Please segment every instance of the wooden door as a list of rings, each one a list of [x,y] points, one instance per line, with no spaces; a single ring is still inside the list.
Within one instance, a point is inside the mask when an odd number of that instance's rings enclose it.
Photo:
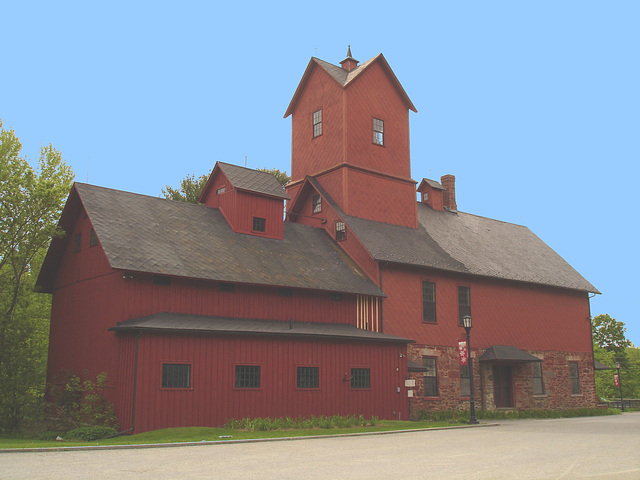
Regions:
[[[512,377],[511,366],[506,366],[503,365],[499,366],[494,366],[493,369],[494,396],[494,400],[496,408],[506,408],[513,407],[512,388]]]

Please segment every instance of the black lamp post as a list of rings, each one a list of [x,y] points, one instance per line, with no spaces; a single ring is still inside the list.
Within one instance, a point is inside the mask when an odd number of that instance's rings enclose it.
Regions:
[[[475,413],[474,385],[473,370],[470,339],[470,333],[472,326],[472,319],[470,315],[465,315],[462,320],[463,320],[463,325],[466,331],[467,335],[468,364],[469,373],[470,389],[470,417],[469,424],[478,424]]]
[[[621,410],[623,412],[625,412],[625,408],[622,391],[622,384],[620,374],[620,363],[616,362],[616,366],[618,379],[618,384],[620,392]]]

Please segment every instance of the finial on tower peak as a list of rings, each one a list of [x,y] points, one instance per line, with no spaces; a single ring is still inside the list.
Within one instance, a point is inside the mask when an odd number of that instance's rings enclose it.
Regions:
[[[352,57],[350,46],[349,44],[346,58],[341,62],[340,63],[342,68],[348,71],[352,70],[358,66],[358,60],[357,60]]]

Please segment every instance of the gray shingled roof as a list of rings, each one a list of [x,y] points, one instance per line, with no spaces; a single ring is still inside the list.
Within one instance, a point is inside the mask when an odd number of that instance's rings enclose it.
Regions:
[[[121,322],[110,330],[123,332],[143,330],[148,331],[169,331],[187,333],[233,334],[290,336],[314,338],[326,338],[365,341],[408,343],[414,342],[409,339],[360,329],[352,325],[296,321],[292,322],[272,321],[171,313],[164,312],[136,319]]]
[[[383,296],[382,292],[344,256],[324,230],[294,223],[284,223],[284,240],[266,238],[233,232],[218,209],[77,183],[77,190],[111,266],[118,269],[202,279],[268,285]]]
[[[238,189],[260,193],[285,199],[290,198],[283,187],[271,173],[265,172],[238,166],[217,161],[217,165],[229,180],[234,187]]]
[[[312,58],[317,64],[321,66],[337,81],[343,86],[347,85],[352,81],[373,62],[383,55],[379,54],[363,63],[352,70],[348,71],[339,66],[334,65],[315,57]]]
[[[526,227],[460,212],[437,211],[422,203],[418,203],[418,213],[419,229],[414,229],[346,216],[345,222],[361,241],[376,260],[435,268],[450,271],[573,289],[595,293],[599,293],[597,289],[585,279],[554,251]]]
[[[511,345],[494,345],[485,351],[479,359],[479,362],[489,362],[487,363],[496,362],[516,363],[531,362],[542,362],[542,359],[536,357]]]

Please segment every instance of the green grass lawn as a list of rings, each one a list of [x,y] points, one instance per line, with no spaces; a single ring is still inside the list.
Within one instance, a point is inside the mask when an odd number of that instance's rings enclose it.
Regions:
[[[81,446],[151,444],[168,443],[257,439],[347,434],[354,433],[377,432],[444,427],[455,425],[450,422],[443,421],[439,422],[427,421],[391,421],[385,420],[374,426],[346,428],[297,430],[247,431],[224,428],[192,427],[162,429],[133,435],[124,435],[119,437],[91,442],[63,441],[48,441],[22,438],[16,435],[0,435],[0,448],[35,448]]]

